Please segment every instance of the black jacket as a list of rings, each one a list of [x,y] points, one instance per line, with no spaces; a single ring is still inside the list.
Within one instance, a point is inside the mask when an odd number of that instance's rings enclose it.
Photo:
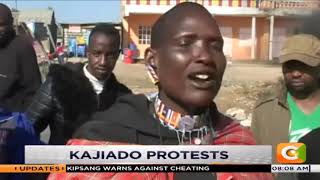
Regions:
[[[90,115],[95,112],[107,109],[113,104],[118,97],[132,92],[127,87],[117,81],[114,75],[112,74],[105,83],[103,91],[98,96],[95,92],[92,85],[83,72],[83,64],[73,64],[69,63],[63,66],[61,65],[52,65],[49,71],[48,78],[45,83],[41,86],[29,108],[28,108],[26,113],[33,122],[35,128],[38,133],[42,132],[49,124],[51,133],[49,144],[65,144],[68,139],[71,138],[72,133],[83,123],[87,121]]]
[[[95,113],[90,119],[90,121],[81,126],[74,134],[73,138],[103,141],[121,142],[133,144],[154,145],[178,145],[179,143],[176,132],[161,124],[159,120],[154,117],[154,106],[153,101],[148,99],[145,95],[127,95],[118,99],[116,103],[109,109],[105,111]],[[227,126],[231,119],[227,118],[218,111],[215,104],[213,103],[210,109],[210,116],[215,120],[213,123],[215,130],[220,130],[222,125]]]
[[[0,107],[3,107],[11,111],[16,111],[23,112],[27,108],[31,101],[33,96],[41,84],[41,77],[38,66],[35,52],[31,43],[26,39],[19,36],[15,36],[13,40],[5,47],[0,47]]]
[[[154,145],[175,145],[179,144],[176,132],[166,127],[161,125],[160,121],[153,117],[154,107],[153,102],[149,100],[143,95],[128,95],[120,98],[118,100],[112,107],[106,111],[97,113],[92,117],[90,121],[86,123],[75,132],[73,138],[103,141],[120,142],[133,144]],[[204,180],[208,179],[212,180],[216,179],[215,174],[211,173],[178,173],[174,176],[176,180],[182,179],[184,180],[199,179]],[[212,119],[218,120],[221,115],[217,110],[215,105],[213,104],[211,111]]]

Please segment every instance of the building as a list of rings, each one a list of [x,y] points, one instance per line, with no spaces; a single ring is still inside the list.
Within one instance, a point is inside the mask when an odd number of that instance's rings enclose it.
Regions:
[[[157,19],[162,14],[178,3],[189,1],[196,2],[202,5],[208,9],[216,19],[219,25],[225,42],[224,51],[228,59],[235,60],[267,60],[277,58],[279,55],[281,46],[291,30],[297,26],[299,17],[311,14],[313,9],[320,9],[320,0],[122,0],[121,9],[123,32],[123,47],[128,47],[129,43],[134,43],[138,49],[138,59],[143,58],[144,51],[149,46],[151,37],[151,26]]]
[[[31,32],[37,40],[41,42],[47,53],[51,53],[55,51],[55,46],[57,38],[57,27],[54,12],[52,9],[33,9],[35,10],[30,10],[14,11],[13,14],[14,19],[16,25],[18,26],[22,23],[25,23],[28,27]]]
[[[62,39],[62,43],[66,46],[68,47],[68,51],[70,55],[79,56],[85,56],[85,48],[83,51],[82,47],[86,48],[88,41],[89,35],[91,31],[98,23],[61,23],[60,26],[59,38]],[[122,31],[121,24],[117,23],[109,23],[114,25],[116,29],[118,29],[120,34],[122,34]]]

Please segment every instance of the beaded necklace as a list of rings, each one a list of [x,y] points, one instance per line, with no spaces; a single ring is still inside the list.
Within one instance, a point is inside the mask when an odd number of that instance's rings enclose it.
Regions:
[[[181,115],[181,113],[175,111],[166,106],[160,99],[158,94],[155,99],[154,104],[155,112],[154,117],[159,120],[162,125],[176,132],[179,144],[211,144],[212,140],[215,136],[215,134],[211,124],[211,120],[209,112],[209,109],[200,115],[188,116],[190,115]]]

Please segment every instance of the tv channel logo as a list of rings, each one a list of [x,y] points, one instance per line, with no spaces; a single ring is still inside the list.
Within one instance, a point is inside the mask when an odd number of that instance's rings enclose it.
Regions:
[[[302,143],[281,143],[277,145],[277,159],[279,163],[288,163],[286,164],[293,163],[304,163],[306,160],[306,145]]]

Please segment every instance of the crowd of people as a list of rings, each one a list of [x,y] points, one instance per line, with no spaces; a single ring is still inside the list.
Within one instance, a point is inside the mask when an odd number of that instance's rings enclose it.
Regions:
[[[320,37],[316,34],[301,30],[295,35],[289,37],[281,51],[280,60],[283,72],[283,82],[278,94],[259,100],[255,107],[251,129],[242,126],[236,121],[220,112],[213,100],[219,91],[226,66],[226,60],[223,50],[223,39],[217,23],[210,13],[200,4],[188,2],[178,4],[161,16],[153,25],[151,32],[151,44],[144,54],[144,59],[152,81],[158,87],[158,91],[151,95],[133,94],[129,88],[119,82],[113,72],[120,53],[120,34],[111,24],[99,24],[94,27],[88,39],[88,63],[63,63],[63,57],[59,57],[60,64],[51,65],[45,82],[41,84],[41,79],[34,50],[31,44],[15,34],[11,10],[5,5],[0,3],[0,151],[0,163],[23,163],[23,146],[27,144],[47,144],[39,139],[40,133],[49,126],[51,132],[48,144],[55,145],[94,145],[117,144],[166,145],[252,145],[259,144],[272,145],[274,151],[277,144],[283,142],[302,142],[307,144],[307,153],[311,158],[307,158],[307,163],[320,163],[319,143],[314,141],[320,134]],[[162,173],[72,173],[52,174],[45,176],[2,175],[7,179],[47,178],[51,180],[64,179],[178,179],[210,179],[227,180],[316,179],[320,177],[316,174],[287,174],[275,176],[269,173]],[[18,127],[25,130],[21,133],[14,133]]]

